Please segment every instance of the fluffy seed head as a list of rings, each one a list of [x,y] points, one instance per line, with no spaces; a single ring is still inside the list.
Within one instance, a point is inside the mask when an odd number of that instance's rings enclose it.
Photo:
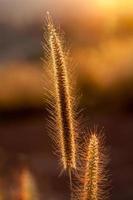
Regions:
[[[84,180],[84,186],[82,196],[83,194],[83,200],[98,200],[98,191],[99,173],[99,143],[98,139],[95,134],[93,134],[90,139],[89,145],[88,146],[88,150],[86,160],[86,164]]]
[[[81,162],[79,168],[79,173],[78,184],[75,188],[74,200],[104,200],[108,198],[107,190],[108,186],[107,169],[107,157],[105,152],[105,148],[103,148],[103,138],[101,135],[99,136],[96,131],[91,131],[91,133],[89,137],[87,136],[84,141],[82,148],[80,150]]]
[[[68,66],[66,54],[61,37],[59,35],[55,27],[49,14],[49,12],[47,17],[48,25],[48,40],[50,56],[51,64],[52,68],[53,78],[52,76],[54,87],[54,104],[53,106],[55,111],[55,115],[53,118],[55,123],[54,126],[54,131],[56,131],[54,138],[56,142],[59,153],[60,161],[62,166],[64,170],[71,170],[76,168],[76,147],[75,128],[74,111],[73,100],[72,96],[70,83]],[[55,126],[56,123],[56,128]]]

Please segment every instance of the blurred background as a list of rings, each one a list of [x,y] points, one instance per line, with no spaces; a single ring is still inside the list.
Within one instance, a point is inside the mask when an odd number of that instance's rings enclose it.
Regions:
[[[42,47],[44,23],[47,9],[51,14],[57,24],[59,24],[65,33],[65,37],[71,48],[71,52],[77,71],[80,75],[77,83],[82,95],[79,103],[81,108],[84,108],[83,114],[88,128],[96,124],[105,131],[106,138],[106,142],[109,149],[111,162],[110,163],[111,185],[110,199],[115,200],[133,200],[133,0],[127,0],[37,0],[0,0],[0,199],[11,200],[65,200],[69,199],[69,192],[68,181],[64,174],[61,178],[56,158],[52,153],[52,148],[51,141],[46,130],[46,125],[48,114],[46,111],[46,103],[43,97],[42,74],[45,73],[41,59],[45,54]]]

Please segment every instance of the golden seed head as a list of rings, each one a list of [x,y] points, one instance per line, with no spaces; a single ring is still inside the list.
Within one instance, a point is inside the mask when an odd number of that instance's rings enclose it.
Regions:
[[[64,170],[69,169],[75,169],[76,167],[76,150],[75,131],[74,116],[73,105],[70,82],[69,78],[68,67],[66,59],[66,55],[62,42],[62,40],[53,24],[52,19],[49,13],[47,13],[48,31],[48,40],[50,51],[50,57],[52,62],[52,66],[54,89],[54,95],[55,103],[54,107],[55,111],[55,117],[54,121],[56,122],[57,131],[56,136],[56,143],[57,143],[60,156],[60,160]]]

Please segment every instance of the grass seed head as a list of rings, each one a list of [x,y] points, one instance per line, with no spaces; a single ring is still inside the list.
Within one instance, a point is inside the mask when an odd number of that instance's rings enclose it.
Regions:
[[[75,188],[75,194],[73,199],[84,200],[104,200],[108,198],[107,190],[108,186],[107,167],[108,162],[106,161],[108,160],[106,154],[104,146],[104,140],[102,136],[98,134],[96,130],[92,131],[91,130],[91,134],[85,138],[82,148],[80,150],[81,162],[79,167],[79,171],[78,184]]]
[[[65,48],[63,44],[62,38],[55,27],[51,17],[49,13],[47,13],[48,40],[49,58],[51,69],[54,88],[53,95],[53,103],[52,107],[55,109],[51,111],[55,114],[52,118],[52,123],[50,123],[50,125],[54,131],[53,137],[56,144],[56,150],[58,151],[60,162],[64,171],[65,170],[71,171],[72,169],[76,169],[76,140],[75,125],[74,108],[74,104],[71,87],[70,75],[68,67],[68,63],[67,54]]]

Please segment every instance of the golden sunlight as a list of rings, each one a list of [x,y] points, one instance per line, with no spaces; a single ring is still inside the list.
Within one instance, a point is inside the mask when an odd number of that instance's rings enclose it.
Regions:
[[[96,2],[98,5],[99,6],[103,8],[112,8],[113,6],[113,8],[117,5],[118,1],[114,0],[96,0]]]
[[[133,1],[131,0],[94,0],[94,4],[100,9],[103,11],[113,11],[115,13],[128,13],[132,14],[133,6]]]

